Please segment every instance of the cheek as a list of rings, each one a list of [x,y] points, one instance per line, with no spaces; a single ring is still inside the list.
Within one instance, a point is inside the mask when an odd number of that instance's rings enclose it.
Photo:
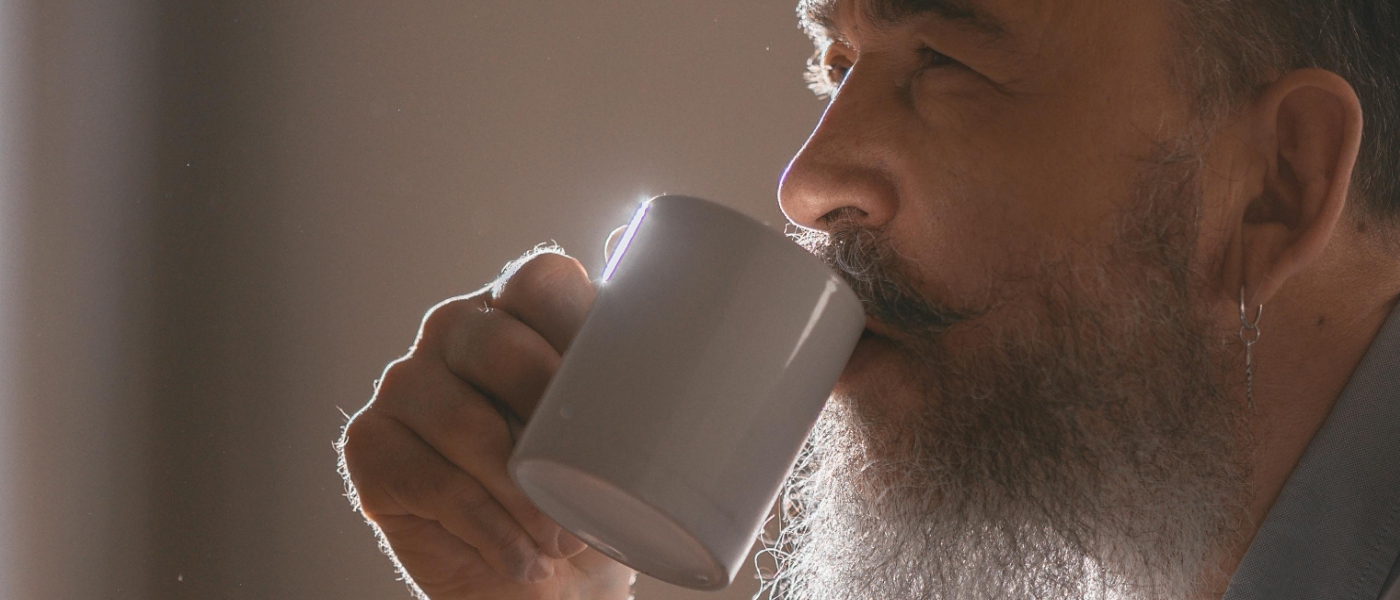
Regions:
[[[888,229],[903,254],[923,277],[929,296],[962,308],[978,306],[1043,286],[1044,263],[1054,257],[1081,255],[1103,249],[1114,240],[1114,226],[1126,202],[1133,198],[1139,176],[1154,146],[1133,123],[1126,106],[1100,106],[1069,94],[1000,94],[955,78],[942,78],[943,87],[933,88],[931,79],[917,85],[909,117],[894,137],[898,145],[893,161],[900,206]]]
[[[1065,257],[1093,255],[1113,242],[1120,209],[1133,193],[1134,172],[1130,161],[1090,161],[1068,149],[1041,146],[1029,151],[1030,143],[1004,142],[990,135],[977,139],[954,140],[939,149],[930,148],[921,155],[932,158],[902,180],[900,212],[890,229],[902,252],[921,273],[931,296],[967,309],[1045,286],[1045,262]]]
[[[908,175],[901,178],[901,202],[897,216],[889,226],[889,232],[907,263],[920,274],[929,296],[960,308],[976,307],[1014,290],[1007,290],[1035,273],[1048,255],[1059,253],[1068,235],[1063,215],[1055,213],[1060,194],[1071,194],[1056,188],[1058,183],[1035,172],[1033,166],[1013,160],[1012,155],[989,148],[984,140],[945,140],[948,144],[916,154],[927,160],[907,168]]]

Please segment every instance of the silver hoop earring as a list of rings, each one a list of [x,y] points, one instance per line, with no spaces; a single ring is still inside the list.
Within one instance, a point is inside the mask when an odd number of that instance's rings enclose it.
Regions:
[[[1245,370],[1247,403],[1250,410],[1254,410],[1253,385],[1253,375],[1252,346],[1260,340],[1259,322],[1262,317],[1263,304],[1259,305],[1252,320],[1248,318],[1247,310],[1244,299],[1245,291],[1243,285],[1240,290],[1239,313],[1241,328],[1238,336],[1245,348]]]

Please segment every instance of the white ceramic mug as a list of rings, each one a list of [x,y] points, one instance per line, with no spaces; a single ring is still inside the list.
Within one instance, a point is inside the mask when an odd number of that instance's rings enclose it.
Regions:
[[[508,468],[513,478],[543,511],[594,548],[650,576],[692,589],[719,589],[729,584],[752,546],[784,480],[864,328],[864,314],[857,296],[822,262],[780,234],[728,208],[696,198],[663,195],[639,208],[603,273],[596,302],[518,442]]]

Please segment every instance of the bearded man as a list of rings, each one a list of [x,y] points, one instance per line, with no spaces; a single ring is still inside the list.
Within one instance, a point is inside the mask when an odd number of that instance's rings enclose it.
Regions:
[[[819,48],[810,68],[815,89],[831,98],[821,121],[784,176],[779,202],[804,243],[846,277],[866,304],[869,325],[784,493],[784,520],[766,593],[785,599],[1063,598],[1400,599],[1400,315],[1400,90],[1400,4],[1382,0],[803,0],[798,15]],[[538,512],[505,475],[511,437],[498,405],[527,417],[594,298],[587,275],[573,259],[548,252],[519,261],[490,289],[441,303],[426,316],[413,351],[387,368],[374,398],[348,425],[340,446],[353,497],[414,589],[431,598],[626,599],[631,571],[593,552]]]

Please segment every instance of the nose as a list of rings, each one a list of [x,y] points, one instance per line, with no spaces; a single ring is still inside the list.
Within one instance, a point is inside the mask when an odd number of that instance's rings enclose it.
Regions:
[[[889,104],[882,96],[891,95],[863,77],[858,65],[850,70],[841,88],[831,100],[816,128],[787,167],[779,186],[779,204],[786,217],[795,224],[814,229],[826,229],[832,216],[842,212],[864,226],[875,228],[890,222],[898,207],[897,190],[892,171],[897,124],[892,122],[900,108]]]

